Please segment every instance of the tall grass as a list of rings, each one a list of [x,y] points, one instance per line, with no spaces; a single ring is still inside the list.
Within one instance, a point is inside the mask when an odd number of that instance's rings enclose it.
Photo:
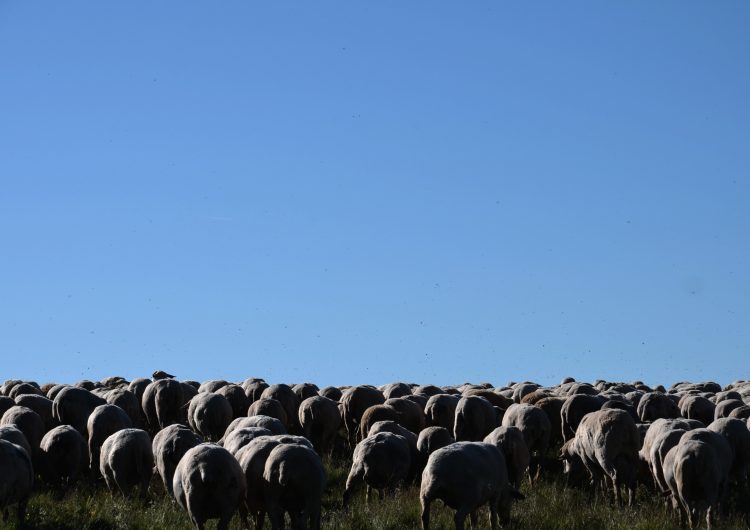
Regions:
[[[160,480],[156,478],[152,481],[149,502],[111,496],[102,482],[81,481],[61,496],[56,492],[42,487],[34,494],[28,508],[27,527],[44,530],[105,530],[124,529],[167,530],[192,528],[189,518],[166,494]],[[531,488],[527,481],[521,488],[527,499],[513,504],[511,529],[637,530],[657,530],[680,529],[679,521],[664,508],[664,502],[640,487],[634,507],[616,507],[611,499],[582,490],[566,488],[558,477],[544,477]],[[371,496],[369,504],[365,502],[364,492],[356,497],[346,511],[341,508],[341,500],[350,461],[325,459],[328,476],[328,490],[324,499],[323,528],[341,530],[395,530],[420,528],[419,490],[413,486],[404,488],[381,499],[376,495]],[[723,517],[715,527],[736,530],[750,528],[750,519],[741,506],[732,506],[733,515]],[[453,512],[438,501],[432,504],[432,524],[434,529],[453,529]],[[479,529],[489,529],[487,510],[483,509],[480,514]],[[0,530],[18,528],[14,520],[0,523]],[[243,527],[239,517],[235,517],[230,528],[239,530]],[[208,527],[213,528],[216,522],[211,522]]]

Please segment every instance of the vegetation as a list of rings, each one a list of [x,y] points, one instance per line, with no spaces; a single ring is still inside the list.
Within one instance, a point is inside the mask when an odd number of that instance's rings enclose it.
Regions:
[[[144,504],[141,500],[111,497],[104,484],[83,480],[64,493],[40,487],[29,504],[27,526],[34,529],[49,530],[100,530],[123,529],[164,530],[193,528],[186,514],[167,496],[159,478],[155,477],[151,484],[150,501]],[[612,501],[584,490],[566,488],[558,474],[553,474],[531,487],[526,483],[521,487],[526,499],[513,505],[511,529],[570,529],[591,530],[600,529],[655,530],[680,529],[679,521],[665,509],[663,501],[641,487],[634,507],[616,507]],[[326,460],[328,489],[323,511],[323,528],[341,530],[379,530],[420,529],[419,489],[413,485],[380,499],[375,495],[366,504],[364,490],[357,497],[349,509],[341,510],[341,499],[350,463],[346,459]],[[750,507],[742,508],[739,502],[733,501],[729,511],[734,515],[722,517],[715,528],[747,529],[750,524]],[[432,507],[432,521],[434,529],[453,529],[453,512],[436,501]],[[16,529],[17,525],[12,518],[0,524],[0,530]],[[486,509],[480,515],[479,529],[489,529]],[[231,529],[243,528],[238,516],[234,518]]]

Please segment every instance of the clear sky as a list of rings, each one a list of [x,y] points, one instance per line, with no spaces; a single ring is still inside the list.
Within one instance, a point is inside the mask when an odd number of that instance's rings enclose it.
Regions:
[[[336,384],[405,380],[440,384],[529,379],[551,384],[564,376],[670,383],[681,379],[730,381],[750,377],[750,1],[731,2],[441,2],[73,1],[4,0],[0,7],[0,378],[71,381],[117,374],[132,378],[161,368],[184,378],[221,378]]]

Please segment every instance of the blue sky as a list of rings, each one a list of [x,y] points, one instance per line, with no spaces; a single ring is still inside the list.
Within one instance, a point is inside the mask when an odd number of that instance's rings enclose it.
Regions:
[[[550,384],[565,376],[658,382],[745,379],[750,342],[750,104],[750,2],[654,2],[307,2],[131,2],[7,0],[0,7],[0,376],[65,381],[119,374],[130,378],[161,369],[194,379],[262,377],[275,381],[339,384],[401,380],[441,383],[530,379]]]

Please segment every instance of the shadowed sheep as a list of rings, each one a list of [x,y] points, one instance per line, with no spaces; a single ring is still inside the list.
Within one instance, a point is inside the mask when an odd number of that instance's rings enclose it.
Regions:
[[[224,440],[223,447],[235,456],[240,449],[252,441],[252,440],[261,436],[272,436],[273,434],[270,430],[260,427],[243,427],[245,428],[234,429]]]
[[[76,387],[64,387],[55,396],[53,402],[53,417],[61,425],[65,424],[70,425],[80,432],[84,438],[88,439],[87,424],[88,417],[95,408],[100,405],[106,404],[106,401],[87,390]]]
[[[417,449],[421,456],[421,459],[425,466],[430,454],[441,448],[451,444],[455,441],[452,436],[451,432],[446,428],[437,426],[430,426],[422,430],[419,434],[417,441]]]
[[[245,479],[239,463],[226,449],[213,444],[201,444],[188,450],[178,464],[173,477],[173,491],[177,503],[188,512],[190,518],[197,530],[203,530],[208,519],[219,519],[216,530],[227,530],[234,513],[239,509],[244,512],[242,501],[245,497],[246,491]]]
[[[319,454],[330,454],[333,449],[336,437],[341,424],[341,416],[337,402],[322,396],[316,395],[303,400],[298,410],[299,422],[302,428],[303,435],[311,441]]]
[[[678,500],[691,528],[695,528],[701,514],[705,512],[707,525],[710,529],[718,506],[725,497],[727,490],[732,459],[731,449],[725,437],[707,429],[696,429],[685,434],[675,448],[672,476],[670,487],[674,498]]]
[[[661,418],[678,418],[680,415],[680,410],[677,404],[669,395],[658,392],[648,392],[642,396],[638,404],[637,409],[638,415],[641,421],[645,423],[652,422]]]
[[[33,454],[31,447],[22,431],[16,426],[12,424],[7,425],[0,425],[0,440],[6,440],[23,448],[31,458]]]
[[[358,439],[357,435],[360,427],[360,423],[365,410],[374,405],[384,404],[385,398],[383,393],[375,387],[361,385],[363,386],[350,387],[343,392],[340,402],[342,407],[341,410],[345,425],[349,442],[350,448],[354,448]]]
[[[578,394],[570,396],[566,399],[561,408],[561,419],[562,437],[564,442],[571,440],[575,435],[578,426],[585,415],[591,412],[600,410],[604,402],[602,398],[598,396],[583,394]]]
[[[104,442],[101,448],[100,459],[100,471],[111,493],[118,491],[125,497],[129,497],[134,487],[140,486],[141,497],[146,500],[148,493],[148,486],[153,472],[154,462],[151,441],[148,434],[143,430],[130,428],[117,431],[108,437]]]
[[[221,439],[232,420],[233,412],[228,400],[222,395],[216,393],[206,392],[200,392],[191,399],[188,409],[188,420],[190,427],[210,441],[215,441]]]
[[[280,444],[297,444],[304,445],[309,444],[304,438],[290,435],[280,435],[276,436],[267,436],[256,438],[239,450],[236,456],[242,470],[247,488],[243,509],[253,517],[256,530],[263,527],[266,511],[266,497],[267,483],[264,477],[264,473],[266,461],[272,450]]]
[[[497,530],[498,515],[504,525],[510,520],[510,511],[512,498],[523,498],[516,490],[512,489],[508,481],[506,465],[501,451],[493,444],[478,442],[456,442],[432,453],[422,474],[420,494],[422,529],[426,530],[430,529],[430,508],[432,501],[439,499],[456,511],[454,518],[456,530],[463,530],[466,517],[470,515],[472,527],[476,526],[478,509],[485,504],[489,504],[491,529]]]
[[[120,408],[114,405],[107,404],[96,407],[89,417],[87,422],[88,440],[89,464],[94,476],[98,476],[99,472],[100,454],[101,446],[108,437],[120,430],[133,427],[131,418]]]
[[[202,438],[184,425],[178,424],[173,424],[161,430],[154,437],[152,443],[152,450],[154,457],[156,470],[161,478],[169,495],[173,497],[173,477],[178,464],[187,451],[204,442]]]
[[[321,503],[326,483],[326,475],[320,457],[311,448],[296,444],[281,444],[273,448],[266,460],[263,477],[267,484],[265,496],[266,507],[273,530],[283,528],[284,512],[289,514],[293,529],[320,530]]]
[[[750,466],[750,432],[743,421],[735,418],[719,418],[706,427],[712,431],[723,435],[727,440],[732,450],[733,458],[733,462],[729,477],[741,484],[746,483]]]
[[[388,432],[380,432],[362,439],[354,449],[352,465],[346,483],[343,499],[344,506],[348,505],[351,497],[362,483],[366,484],[366,498],[369,503],[370,489],[381,491],[387,488],[393,489],[408,479],[412,464],[412,452],[408,441],[402,436]]]
[[[225,397],[231,406],[232,412],[232,419],[245,416],[250,405],[250,401],[242,387],[236,384],[227,384],[216,390],[216,393]]]
[[[455,418],[455,411],[461,396],[446,394],[439,394],[430,397],[427,402],[424,408],[425,412],[427,426],[436,426],[443,427],[453,433]]]
[[[686,395],[681,398],[679,407],[681,415],[686,418],[699,420],[705,425],[709,424],[713,421],[716,407],[709,399],[699,395]]]
[[[541,468],[541,462],[548,448],[551,431],[551,425],[547,416],[541,409],[533,405],[523,404],[514,404],[506,411],[502,423],[502,427],[515,427],[521,431],[529,454],[532,458],[529,467],[529,478],[532,483],[537,478]]]
[[[31,449],[31,457],[33,462],[39,448],[39,444],[45,432],[43,422],[39,415],[32,410],[28,408],[16,405],[7,410],[0,419],[0,426],[5,425],[13,425],[19,429],[24,435]]]
[[[488,434],[498,425],[496,409],[485,398],[477,396],[463,396],[459,401],[456,407],[453,430],[455,441],[478,441],[483,439]]]
[[[250,427],[259,427],[267,429],[275,435],[287,434],[285,427],[278,419],[262,415],[253,416],[238,418],[232,421],[224,432],[224,436],[219,440],[218,445],[223,445],[223,441],[236,429]]]
[[[398,423],[417,435],[426,425],[426,420],[423,407],[411,400],[404,398],[390,398],[383,404],[393,408],[398,413]]]
[[[16,512],[19,526],[24,526],[27,505],[34,482],[34,473],[30,457],[23,448],[4,439],[0,439],[0,479],[0,510],[6,511],[12,504],[17,506]]]
[[[272,398],[260,398],[252,403],[247,410],[247,416],[268,416],[278,419],[288,430],[289,423],[289,419],[285,410],[281,403],[277,400]]]
[[[70,486],[75,482],[86,467],[88,459],[86,442],[81,434],[75,429],[68,425],[62,425],[54,428],[45,434],[40,443],[38,472],[48,483],[58,486]]]
[[[181,422],[183,414],[181,409],[184,403],[184,391],[181,383],[170,378],[156,380],[148,385],[143,392],[141,403],[146,420],[151,430],[155,432],[172,424]]]
[[[495,429],[485,437],[484,442],[493,444],[502,452],[508,469],[508,477],[509,481],[514,488],[518,490],[522,481],[524,474],[529,470],[530,456],[529,450],[522,431],[518,428],[514,426],[502,426]]]
[[[276,400],[283,406],[287,419],[286,427],[288,431],[292,433],[299,434],[301,431],[298,421],[298,408],[300,403],[300,399],[291,387],[285,384],[273,384],[263,391],[260,398],[271,398]]]
[[[638,452],[640,445],[640,436],[632,417],[626,412],[615,408],[588,413],[582,420],[573,439],[564,444],[560,454],[567,462],[577,457],[581,460],[588,471],[595,486],[607,481],[614,491],[616,503],[621,504],[621,488],[628,489],[629,504],[632,505],[635,491],[638,462]]]

